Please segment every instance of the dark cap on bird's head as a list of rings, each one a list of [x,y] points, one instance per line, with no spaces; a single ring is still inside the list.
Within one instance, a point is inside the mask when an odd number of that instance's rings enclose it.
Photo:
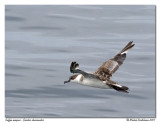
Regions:
[[[77,73],[76,75],[70,76],[69,80],[68,81],[64,81],[64,84],[70,82],[70,81],[75,79],[78,75]]]

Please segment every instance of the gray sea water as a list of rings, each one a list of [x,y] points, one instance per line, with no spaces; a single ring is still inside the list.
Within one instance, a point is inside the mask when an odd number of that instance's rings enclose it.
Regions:
[[[36,5],[18,5],[6,5],[5,10],[5,113],[6,117],[90,117],[155,117],[156,115],[155,87],[156,83],[155,78],[155,6],[132,6],[90,5],[42,5],[44,6]],[[103,62],[111,58],[125,46],[132,39],[136,45],[127,53],[127,58],[124,63],[114,75],[111,79],[130,88],[129,94],[118,92],[112,89],[108,90],[89,87],[80,85],[73,83],[64,84],[63,82],[69,78],[72,75],[69,70],[70,63],[75,60],[80,64],[80,68],[86,71],[94,72]]]

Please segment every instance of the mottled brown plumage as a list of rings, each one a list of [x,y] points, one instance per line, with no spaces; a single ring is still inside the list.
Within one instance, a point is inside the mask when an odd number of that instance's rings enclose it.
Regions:
[[[101,76],[106,77],[110,79],[110,78],[114,72],[116,72],[119,67],[120,66],[122,65],[124,60],[125,60],[126,56],[126,53],[123,52],[125,52],[134,46],[135,45],[131,43],[134,41],[132,41],[128,43],[117,55],[105,62],[98,68],[94,74],[98,76],[103,75]]]
[[[115,90],[124,92],[128,93],[128,87],[119,85],[115,82],[111,80],[110,79],[110,78],[114,72],[115,73],[119,67],[123,64],[124,60],[125,60],[127,51],[133,47],[134,46],[133,41],[130,41],[119,53],[112,58],[103,63],[92,75],[92,73],[88,73],[79,69],[79,64],[75,62],[72,62],[70,68],[70,72],[73,73],[78,73],[82,75],[74,75],[70,77],[69,81],[65,81],[64,83],[66,83],[77,78],[79,79],[78,82],[81,81],[82,83],[84,79],[85,80],[85,83],[91,86],[91,85],[95,87],[94,82],[98,82],[97,81],[102,83],[102,82],[111,88],[115,89]],[[106,86],[102,86],[102,84],[98,84],[96,85],[100,85],[96,87],[100,87],[104,88]],[[90,81],[86,81],[86,80],[90,79],[88,80]]]

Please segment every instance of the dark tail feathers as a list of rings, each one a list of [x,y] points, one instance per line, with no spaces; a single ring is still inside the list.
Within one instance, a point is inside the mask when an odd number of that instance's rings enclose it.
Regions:
[[[130,93],[127,91],[129,88],[125,86],[121,86],[116,84],[112,84],[111,87],[116,90],[120,92]]]

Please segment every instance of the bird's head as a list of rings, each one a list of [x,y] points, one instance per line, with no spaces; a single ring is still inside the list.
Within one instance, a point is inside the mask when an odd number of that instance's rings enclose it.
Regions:
[[[78,82],[78,74],[70,76],[69,80],[65,81],[64,80],[64,85],[65,83],[74,82]]]

